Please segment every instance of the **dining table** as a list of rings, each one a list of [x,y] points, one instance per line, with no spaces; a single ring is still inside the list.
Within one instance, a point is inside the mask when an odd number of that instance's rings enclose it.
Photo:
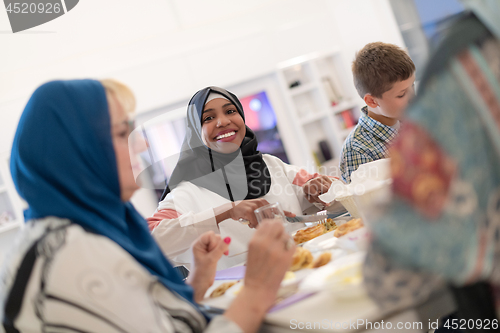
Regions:
[[[282,287],[279,293],[275,304],[268,312],[261,327],[260,332],[278,333],[286,332],[433,332],[437,327],[439,318],[450,314],[455,311],[456,305],[450,290],[445,287],[434,291],[425,302],[404,308],[388,311],[383,309],[363,290],[339,297],[338,290],[332,289],[330,285],[326,285],[322,288],[301,288],[308,278],[299,281]],[[242,285],[246,267],[242,264],[234,267],[217,272],[215,282],[208,290],[202,304],[208,308],[224,310],[228,308],[238,292],[233,286],[224,295],[212,298],[209,294],[223,283],[240,281],[238,285]],[[349,258],[359,259],[368,248],[361,242],[348,244],[335,240],[331,231],[330,236],[323,234],[323,244],[346,247],[358,244],[361,248],[349,248],[348,254],[332,260],[328,265],[335,266],[336,262],[345,261]],[[309,246],[313,253],[318,248]],[[314,272],[309,275],[309,284],[311,284],[311,277]],[[329,249],[335,254],[338,249]],[[299,276],[304,277],[299,272],[294,272]],[[324,266],[317,269],[325,271]],[[316,240],[316,245],[322,244]],[[307,244],[300,244],[307,248]],[[358,235],[363,233],[359,230]]]

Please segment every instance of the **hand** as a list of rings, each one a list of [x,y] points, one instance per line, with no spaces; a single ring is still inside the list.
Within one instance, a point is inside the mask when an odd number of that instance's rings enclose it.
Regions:
[[[263,220],[249,244],[249,250],[247,258],[247,266],[245,278],[245,287],[251,290],[257,294],[263,294],[269,303],[268,306],[272,305],[285,273],[289,269],[295,249],[294,243],[290,241],[290,237],[286,232],[282,223],[274,220]],[[262,300],[265,305],[265,300]]]
[[[227,236],[223,241],[220,235],[216,234],[212,231],[208,231],[200,236],[192,245],[193,261],[192,269],[187,281],[193,288],[195,292],[195,301],[199,302],[202,300],[207,289],[213,284],[215,277],[217,263],[223,254],[228,255],[228,247],[231,240]]]
[[[249,250],[247,260],[247,266],[244,286],[236,298],[224,314],[224,316],[236,323],[244,332],[256,332],[260,326],[263,319],[268,309],[274,304],[277,292],[286,271],[290,266],[295,249],[295,245],[286,248],[285,245],[291,237],[285,231],[282,223],[271,220],[265,220],[258,228],[249,244]]]
[[[268,200],[262,199],[251,199],[249,200],[244,200],[235,202],[231,202],[214,208],[214,213],[217,224],[225,220],[230,218],[237,221],[241,219],[245,220],[249,222],[248,226],[251,228],[255,228],[258,226],[258,222],[254,212],[256,209],[269,204]],[[285,216],[290,217],[294,217],[296,216],[293,212],[284,211]]]
[[[323,175],[318,176],[320,177],[313,178],[306,182],[303,186],[303,190],[308,201],[312,203],[319,203],[324,205],[325,203],[321,201],[318,197],[322,194],[328,192],[329,188],[332,183],[332,179],[330,177]]]
[[[259,225],[255,215],[254,211],[260,207],[268,205],[270,203],[264,199],[251,199],[249,200],[244,200],[235,202],[232,209],[229,210],[229,217],[235,220],[244,219],[249,221],[249,228],[255,228]]]

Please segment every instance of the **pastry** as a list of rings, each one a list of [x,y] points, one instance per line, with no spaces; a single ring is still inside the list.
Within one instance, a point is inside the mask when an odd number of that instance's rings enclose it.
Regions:
[[[213,298],[218,297],[224,295],[227,290],[238,282],[239,281],[230,281],[232,282],[227,282],[223,283],[213,290],[214,291],[210,294],[210,298]]]
[[[323,224],[319,224],[302,230],[298,230],[294,237],[293,237],[296,244],[300,244],[304,242],[308,241],[325,233],[326,231],[326,226]]]
[[[334,232],[334,236],[336,237],[340,237],[350,232],[358,229],[364,226],[363,221],[359,218],[355,219],[353,219],[349,221],[342,225],[338,226]]]
[[[330,262],[332,256],[331,252],[325,252],[320,255],[312,262],[311,267],[312,268],[317,268],[325,265],[329,262]]]
[[[292,263],[290,269],[290,271],[296,271],[309,266],[313,260],[312,255],[310,251],[301,247],[297,247],[294,254],[292,258]]]

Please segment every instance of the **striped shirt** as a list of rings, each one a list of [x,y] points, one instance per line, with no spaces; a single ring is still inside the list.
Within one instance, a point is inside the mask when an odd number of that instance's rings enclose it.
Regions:
[[[347,183],[351,183],[351,175],[360,165],[380,159],[388,157],[388,146],[394,139],[398,133],[397,129],[383,124],[375,120],[368,116],[367,106],[362,108],[362,114],[357,125],[351,133],[347,137],[342,150],[342,154],[340,162],[340,169],[342,180]]]

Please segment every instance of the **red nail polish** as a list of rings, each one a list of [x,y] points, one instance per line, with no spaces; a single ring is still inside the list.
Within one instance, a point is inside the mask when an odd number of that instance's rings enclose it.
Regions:
[[[231,242],[231,238],[230,237],[226,237],[226,239],[225,237],[223,241],[227,244],[229,244]]]
[[[223,252],[225,253],[223,254],[227,256],[229,253],[228,249],[227,251]]]

